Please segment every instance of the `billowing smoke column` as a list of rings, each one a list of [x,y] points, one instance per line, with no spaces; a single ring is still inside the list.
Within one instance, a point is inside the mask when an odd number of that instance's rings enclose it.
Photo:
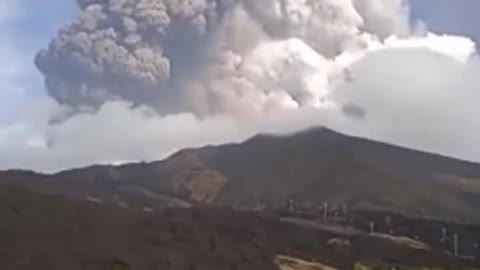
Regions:
[[[331,86],[342,73],[344,67],[335,60],[341,53],[365,49],[370,43],[394,34],[398,36],[409,34],[408,11],[406,5],[400,0],[77,0],[81,11],[77,18],[70,24],[63,27],[47,48],[39,52],[35,60],[37,66],[44,76],[48,94],[58,102],[77,109],[84,107],[96,109],[108,101],[121,100],[140,105],[147,105],[162,113],[185,111],[203,115],[225,112],[235,115],[248,115],[281,108],[310,106],[317,107],[328,103],[327,97]]]
[[[158,97],[166,97],[172,89],[171,80],[177,72],[181,73],[194,62],[196,51],[200,51],[201,40],[205,39],[210,27],[208,22],[214,19],[214,6],[206,1],[153,1],[149,0],[131,1],[113,1],[79,0],[80,14],[74,22],[64,27],[51,43],[48,49],[40,52],[36,59],[37,66],[45,75],[45,82],[50,95],[59,102],[74,106],[98,106],[111,99],[123,99],[138,103],[144,103]]]

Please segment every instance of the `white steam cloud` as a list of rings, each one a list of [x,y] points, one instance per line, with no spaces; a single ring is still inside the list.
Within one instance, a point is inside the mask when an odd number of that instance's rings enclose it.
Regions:
[[[80,17],[62,30],[49,47],[37,56],[37,64],[45,76],[50,97],[28,100],[18,114],[0,123],[0,168],[27,168],[50,171],[93,164],[159,159],[180,148],[239,141],[260,132],[286,133],[314,125],[325,125],[344,132],[452,156],[480,161],[480,151],[473,147],[480,135],[477,100],[480,96],[480,62],[473,42],[466,37],[442,36],[412,28],[409,24],[409,6],[402,0],[271,0],[213,1],[126,0],[122,1],[82,0]],[[194,51],[188,53],[189,61],[182,57],[183,49],[178,45],[186,40],[196,45]]]

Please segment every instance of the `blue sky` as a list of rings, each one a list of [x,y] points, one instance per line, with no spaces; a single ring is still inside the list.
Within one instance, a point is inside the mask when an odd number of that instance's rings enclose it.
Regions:
[[[444,33],[465,35],[479,39],[480,35],[478,11],[480,11],[480,1],[476,0],[411,0],[412,10],[413,15],[426,21],[430,28],[435,31]]]
[[[44,0],[39,1],[21,0],[2,0],[0,4],[0,30],[4,35],[0,41],[0,114],[4,114],[20,100],[23,94],[34,95],[41,95],[44,93],[41,76],[38,73],[33,65],[32,59],[37,51],[47,44],[50,39],[62,24],[68,21],[76,13],[76,7],[74,1],[66,1]]]

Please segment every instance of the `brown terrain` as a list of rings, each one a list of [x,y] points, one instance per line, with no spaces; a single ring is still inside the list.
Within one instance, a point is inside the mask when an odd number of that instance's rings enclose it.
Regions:
[[[316,128],[288,136],[273,136],[259,135],[243,143],[196,149],[185,149],[162,161],[147,163],[128,164],[120,166],[97,166],[66,171],[52,175],[45,175],[24,171],[10,171],[0,172],[0,182],[22,184],[51,193],[67,195],[79,198],[89,197],[99,199],[106,203],[116,203],[123,202],[137,206],[144,205],[153,208],[161,207],[167,204],[181,206],[203,203],[228,206],[253,207],[259,202],[272,206],[285,204],[288,199],[294,199],[297,203],[317,207],[326,202],[333,208],[347,203],[350,209],[393,212],[414,217],[430,218],[463,223],[480,223],[480,165],[401,148],[381,143],[348,136],[323,128]]]
[[[243,269],[259,270],[278,269],[352,269],[355,263],[360,262],[377,265],[395,265],[405,267],[416,267],[473,268],[477,263],[471,260],[454,257],[420,242],[406,238],[364,233],[358,230],[318,223],[314,226],[285,221],[271,213],[240,212],[225,208],[164,209],[156,213],[149,213],[51,195],[42,194],[18,187],[5,187],[0,192],[0,261],[1,269],[30,270],[89,270],[138,269],[186,270]]]
[[[406,267],[459,267],[476,266],[480,258],[479,246],[480,240],[480,165],[402,148],[341,134],[324,128],[316,128],[288,136],[257,136],[243,143],[183,150],[162,161],[114,166],[99,166],[70,170],[51,175],[15,170],[0,172],[0,221],[0,257],[5,269],[282,269],[328,269],[332,268],[351,269],[356,262],[378,265],[394,265]]]

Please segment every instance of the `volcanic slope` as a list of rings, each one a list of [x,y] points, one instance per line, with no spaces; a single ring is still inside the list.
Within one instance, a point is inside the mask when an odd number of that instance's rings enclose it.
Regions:
[[[441,267],[445,269],[473,268],[478,262],[460,259],[444,253],[430,249],[427,245],[410,240],[415,245],[409,244],[405,240],[376,236],[354,231],[333,231],[320,227],[310,227],[283,222],[273,216],[244,212],[239,212],[224,208],[165,209],[156,213],[147,213],[137,210],[101,205],[59,196],[42,194],[24,188],[8,186],[0,190],[0,262],[2,269],[29,270],[41,269],[60,270],[134,270],[152,269],[179,270],[249,269],[254,270],[297,269],[298,264],[314,265],[319,269],[351,269],[356,262],[366,262],[377,265],[390,264],[406,267]]]
[[[23,171],[7,171],[0,173],[1,182],[22,184],[43,191],[128,206],[156,208],[166,204],[187,207],[193,204],[207,204],[252,207],[260,202],[269,205],[283,204],[290,198],[298,204],[315,208],[325,202],[334,208],[346,203],[350,209],[392,212],[414,217],[430,218],[461,223],[480,223],[480,165],[398,147],[382,143],[341,134],[326,128],[314,128],[286,136],[259,135],[241,143],[182,150],[162,161],[147,163],[128,164],[120,166],[97,166],[66,171],[52,175],[45,175]]]

